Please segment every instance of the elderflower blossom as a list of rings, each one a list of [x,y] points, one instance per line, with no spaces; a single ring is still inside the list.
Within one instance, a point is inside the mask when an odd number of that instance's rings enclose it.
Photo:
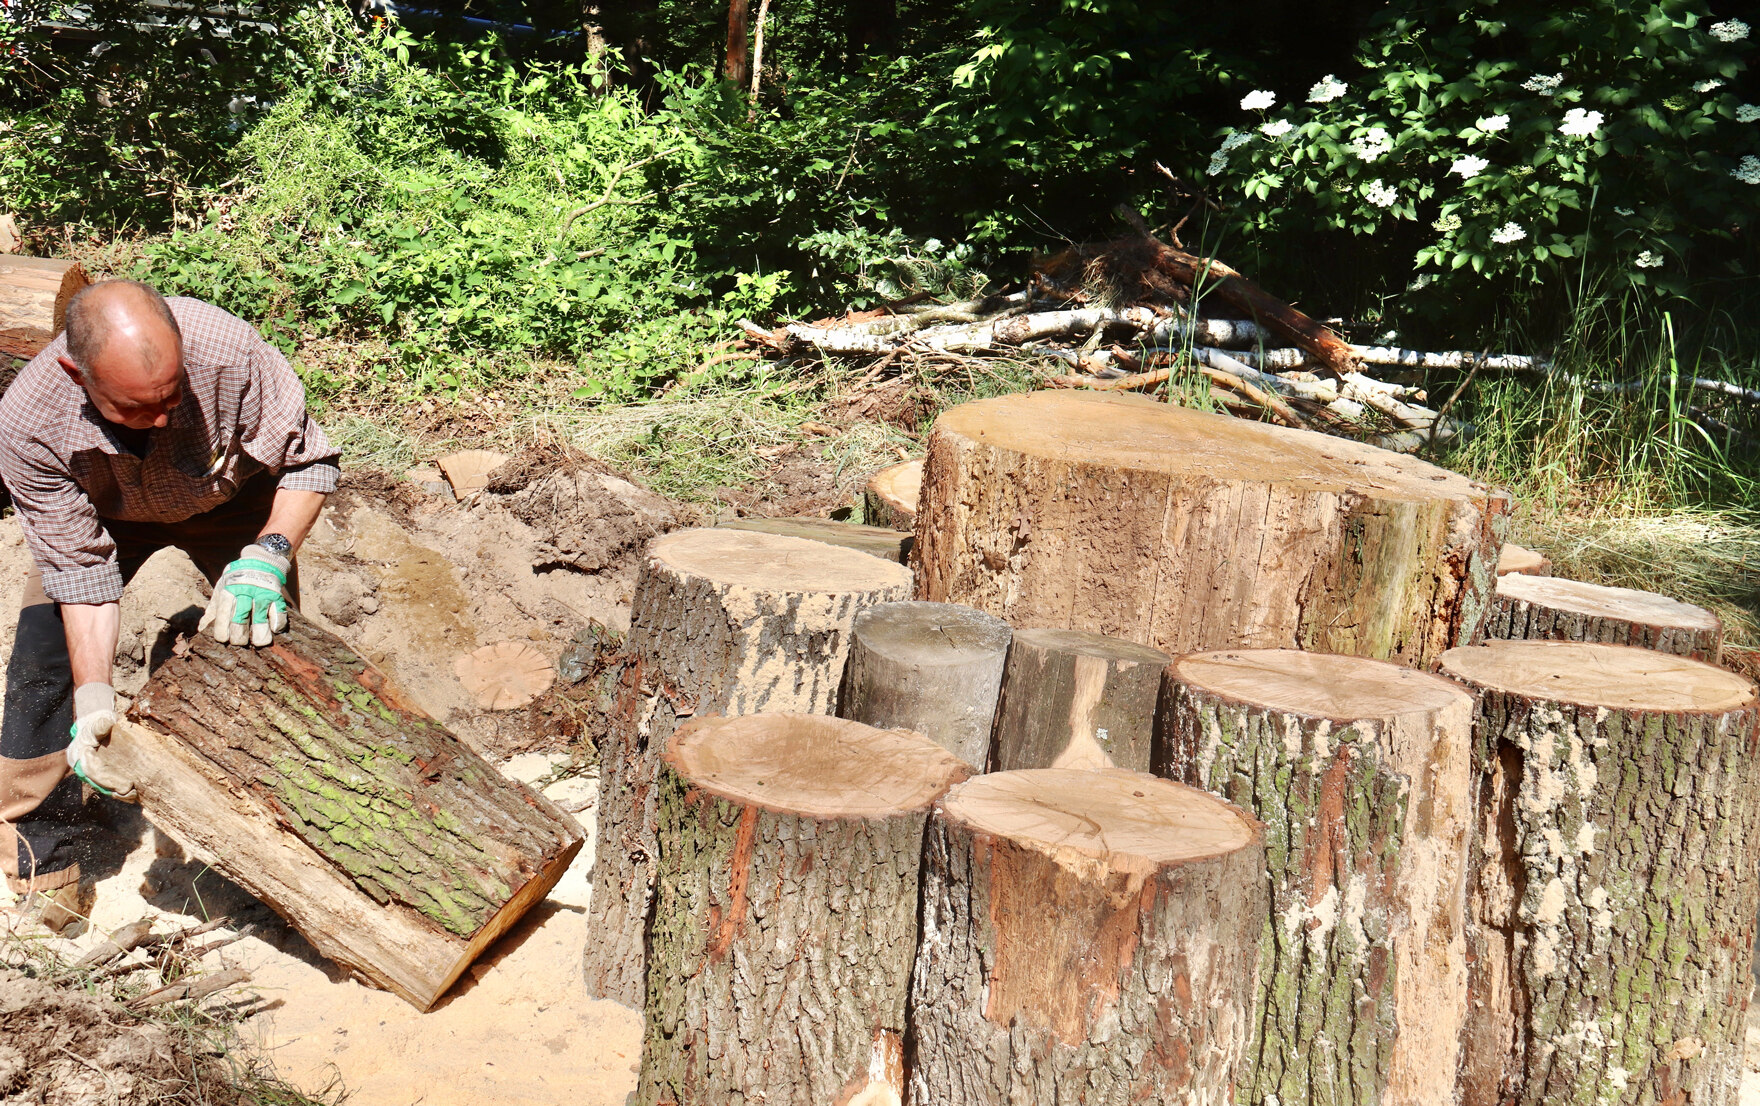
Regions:
[[[1326,103],[1339,98],[1348,90],[1346,84],[1338,80],[1334,75],[1328,74],[1310,88],[1307,99],[1308,103]]]
[[[1564,78],[1562,74],[1544,75],[1537,74],[1528,79],[1522,86],[1525,90],[1541,94],[1550,94],[1557,90]]]
[[[1255,90],[1247,94],[1240,102],[1240,107],[1244,110],[1253,111],[1270,109],[1276,102],[1276,97],[1274,93],[1266,90]]]
[[[1560,133],[1568,136],[1585,137],[1594,137],[1604,118],[1600,112],[1574,108],[1567,111],[1563,122],[1558,128]]]
[[[1462,225],[1462,221],[1458,214],[1449,213],[1440,217],[1432,223],[1433,228],[1444,233],[1449,233],[1459,229]]]
[[[1229,162],[1229,155],[1236,149],[1250,142],[1253,136],[1247,132],[1230,132],[1223,140],[1217,151],[1214,153],[1207,169],[1207,176],[1217,176],[1226,169]]]
[[[1394,188],[1385,185],[1381,179],[1377,179],[1366,185],[1364,193],[1365,199],[1371,204],[1380,208],[1388,208],[1397,201],[1397,192]]]
[[[1454,160],[1448,171],[1452,173],[1458,173],[1464,181],[1473,179],[1489,166],[1488,160],[1471,155]]]
[[[1662,266],[1664,258],[1650,250],[1644,250],[1634,261],[1635,266],[1639,268],[1652,268]]]
[[[1742,183],[1753,184],[1760,184],[1760,157],[1748,155],[1743,157],[1738,167],[1730,172],[1733,177]]]
[[[1280,138],[1290,132],[1293,128],[1293,124],[1287,120],[1279,119],[1262,124],[1258,129],[1268,137],[1273,139]]]
[[[1738,41],[1748,37],[1750,28],[1748,24],[1739,20],[1732,19],[1714,24],[1708,29],[1711,36],[1723,42],[1729,43]]]
[[[1476,129],[1488,133],[1498,133],[1507,129],[1510,117],[1506,114],[1499,114],[1477,120]]]
[[[1694,91],[1701,93],[1708,93],[1722,87],[1725,82],[1720,79],[1712,78],[1695,83],[1693,86]]]
[[[1357,136],[1352,143],[1352,148],[1358,157],[1365,162],[1377,160],[1388,152],[1392,146],[1391,136],[1385,128],[1376,126]]]
[[[1494,244],[1505,245],[1521,241],[1527,237],[1527,231],[1512,220],[1491,234],[1490,239]]]
[[[1746,123],[1760,121],[1760,106],[1749,104],[1743,104],[1737,107],[1735,115],[1736,121],[1740,123]]]

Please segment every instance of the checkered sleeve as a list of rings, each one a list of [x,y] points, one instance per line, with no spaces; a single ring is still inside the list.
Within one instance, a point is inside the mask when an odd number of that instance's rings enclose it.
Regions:
[[[304,386],[280,352],[253,332],[250,340],[249,365],[251,376],[250,395],[254,400],[255,425],[246,422],[241,445],[245,452],[268,468],[279,473],[278,488],[328,493],[335,491],[340,477],[339,454],[306,409]]]
[[[9,439],[0,445],[0,474],[18,506],[17,515],[28,547],[42,575],[43,589],[49,598],[59,603],[100,604],[120,601],[124,585],[116,557],[116,547],[89,498],[50,449],[39,441]]]

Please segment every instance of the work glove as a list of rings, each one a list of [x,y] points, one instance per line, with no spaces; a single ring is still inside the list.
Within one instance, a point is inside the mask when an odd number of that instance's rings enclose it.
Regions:
[[[236,645],[266,646],[272,643],[274,634],[284,631],[288,625],[286,593],[286,583],[290,560],[253,543],[242,550],[240,558],[230,563],[214,586],[212,597],[197,632],[209,631],[216,641]]]
[[[87,683],[78,687],[74,694],[75,721],[70,730],[71,742],[65,753],[70,768],[78,778],[101,794],[126,802],[135,802],[138,798],[134,781],[124,777],[103,763],[103,752],[117,720],[114,689],[107,683]]]

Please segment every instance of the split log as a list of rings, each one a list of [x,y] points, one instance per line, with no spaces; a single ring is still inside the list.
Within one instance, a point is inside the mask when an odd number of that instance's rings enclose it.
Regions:
[[[1496,572],[1499,577],[1512,573],[1520,573],[1541,576],[1551,575],[1551,561],[1542,554],[1510,543],[1504,543],[1499,550]]]
[[[898,563],[908,563],[912,540],[912,534],[889,529],[822,518],[801,517],[797,518],[744,518],[718,523],[716,528],[777,535],[814,541],[857,551]]]
[[[951,603],[903,602],[879,604],[856,615],[838,712],[842,717],[886,729],[903,729],[921,733],[979,772],[988,762],[992,727],[1011,636],[1009,626],[993,616]]]
[[[968,403],[942,413],[931,435],[919,512],[916,598],[965,604],[1000,616],[1012,624],[1087,629],[1146,643],[1174,654],[1220,648],[1290,648],[1371,656],[1423,667],[1448,648],[1471,641],[1491,600],[1493,568],[1509,508],[1508,497],[1423,461],[1343,439],[1177,408],[1138,397],[1102,393],[1041,391]]]
[[[1591,584],[1557,577],[1515,573],[1498,577],[1495,590],[1496,601],[1486,621],[1482,637],[1493,640],[1523,639],[1587,642],[1628,645],[1717,663],[1721,653],[1723,631],[1721,621],[1706,609],[1651,592]]]
[[[1469,767],[1474,698],[1450,681],[1369,659],[1288,651],[1193,654],[1167,668],[1158,772],[1227,798],[1264,820],[1271,892],[1263,930],[1251,1078],[1239,1100],[1296,1106],[1352,1103],[1421,1106],[1451,1102],[1466,998],[1466,956],[1462,916],[1466,853],[1472,814]]]
[[[632,622],[610,730],[601,751],[601,784],[585,975],[589,993],[639,1009],[643,992],[644,938],[650,915],[659,759],[681,719],[694,715],[741,715],[762,712],[832,713],[845,661],[853,617],[869,605],[908,598],[910,571],[893,562],[813,540],[732,529],[681,530],[656,539],[646,549],[632,603]]]
[[[1462,1106],[1539,1106],[1543,1103],[1693,1103],[1697,1106],[1734,1106],[1742,1080],[1744,1028],[1760,881],[1760,794],[1755,791],[1757,706],[1754,683],[1725,670],[1679,656],[1623,646],[1540,641],[1498,641],[1448,651],[1439,670],[1479,692],[1473,754],[1478,800],[1468,882],[1469,1001],[1460,1089]]]
[[[919,866],[930,804],[970,773],[965,764],[919,735],[820,716],[758,715],[732,719],[697,719],[680,728],[664,756],[659,798],[659,862],[647,992],[644,1045],[636,1104],[712,1105],[748,1101],[804,1106],[901,1101],[906,1003],[918,934]]]
[[[909,1101],[917,1106],[1055,1103],[1161,1102],[1218,1106],[1235,1101],[1234,1086],[1243,1083],[1265,897],[1263,834],[1246,813],[1196,789],[1126,771],[1038,770],[983,775],[955,787],[934,809],[923,866],[922,941],[913,975],[910,1017],[914,1042]]]
[[[923,470],[923,461],[919,458],[880,470],[865,485],[863,518],[866,523],[906,532],[913,530]]]
[[[1151,763],[1153,729],[1164,669],[1172,658],[1164,651],[1125,640],[1077,630],[1025,629],[1017,632],[1009,649],[993,743],[992,770],[1119,768],[1147,772]]]
[[[0,259],[0,353],[27,360],[36,356],[63,328],[67,303],[76,292],[91,283],[80,263],[66,260],[4,255]]]
[[[403,699],[380,671],[295,612],[286,633],[267,649],[236,648],[199,637],[154,673],[104,754],[105,763],[136,782],[147,819],[195,856],[272,906],[323,955],[426,1010],[490,944],[547,894],[585,841],[576,821],[527,786],[505,778],[453,734]]]

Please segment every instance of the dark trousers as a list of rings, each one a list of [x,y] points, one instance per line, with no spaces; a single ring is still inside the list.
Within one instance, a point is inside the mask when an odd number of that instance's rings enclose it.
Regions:
[[[77,849],[86,824],[82,787],[64,760],[73,721],[71,665],[59,606],[43,593],[40,571],[33,565],[27,580],[7,673],[3,712],[0,716],[0,867],[15,892],[53,889],[79,880]],[[178,523],[145,523],[106,519],[104,524],[117,546],[118,563],[125,583],[153,553],[169,546],[184,550],[211,584],[259,533],[269,517],[277,478],[265,472],[247,481],[233,499],[213,510]],[[297,567],[288,577],[289,601],[297,602]]]

